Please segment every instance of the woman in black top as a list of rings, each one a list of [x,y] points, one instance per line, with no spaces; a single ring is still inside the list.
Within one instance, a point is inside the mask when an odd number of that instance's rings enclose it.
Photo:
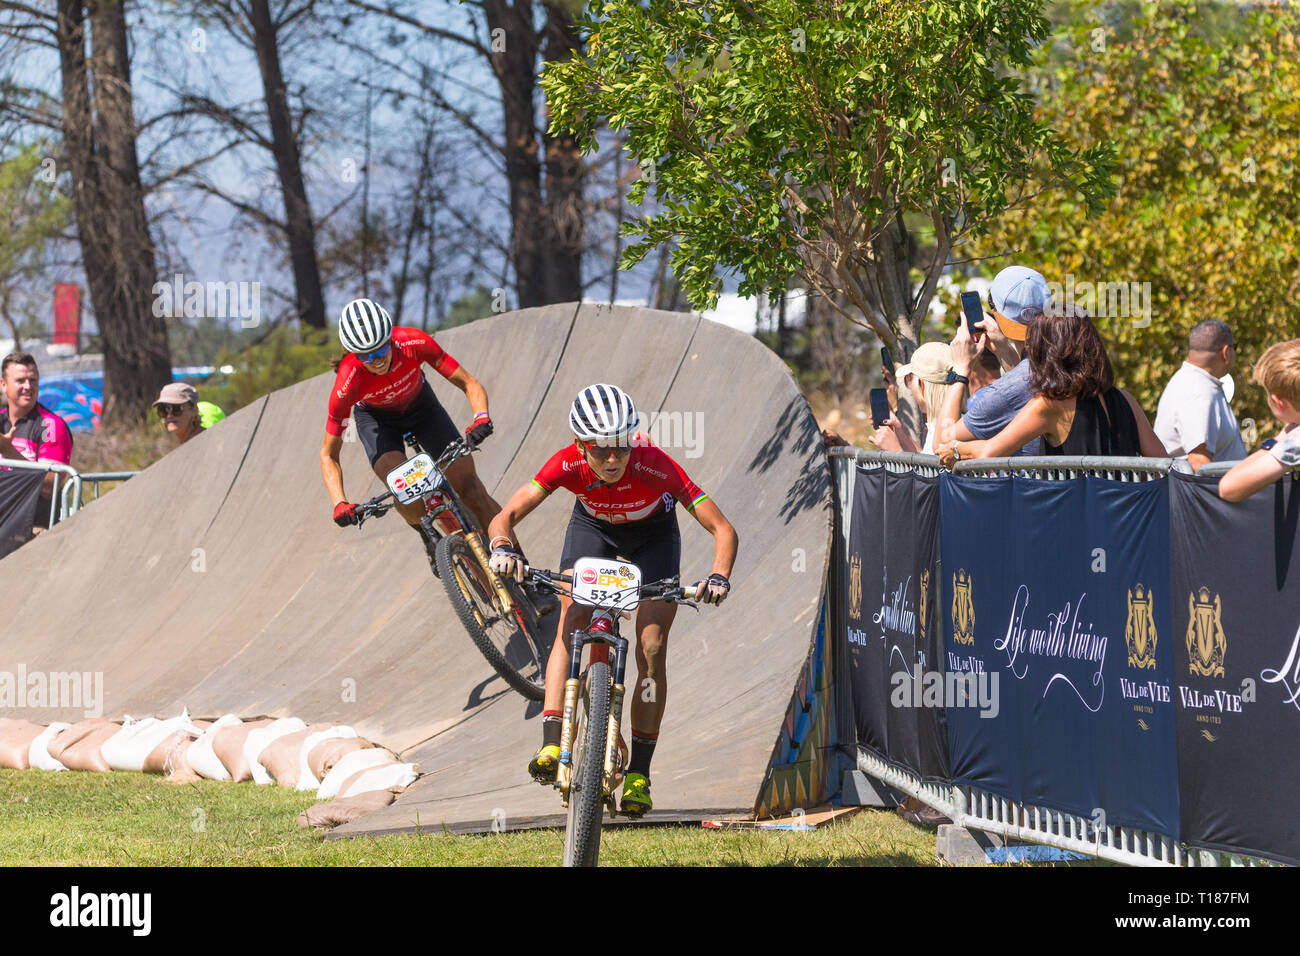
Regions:
[[[1074,306],[1037,316],[1029,325],[1026,344],[1035,396],[1000,433],[984,441],[956,441],[940,448],[940,458],[948,467],[961,458],[988,458],[1009,456],[1034,438],[1043,437],[1045,455],[1147,457],[1167,458],[1166,450],[1152,429],[1146,415],[1129,393],[1114,386],[1114,373],[1099,333],[1086,313]]]

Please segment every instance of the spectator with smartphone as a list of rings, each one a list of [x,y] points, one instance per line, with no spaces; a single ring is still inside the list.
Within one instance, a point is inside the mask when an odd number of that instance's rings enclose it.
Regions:
[[[1238,424],[1221,381],[1233,364],[1237,352],[1232,329],[1219,319],[1206,319],[1193,326],[1189,335],[1189,347],[1186,360],[1169,381],[1159,401],[1155,425],[1156,434],[1164,444],[1170,457],[1186,459],[1194,472],[1211,461],[1228,461],[1245,459],[1247,452]]]
[[[946,468],[965,458],[992,458],[1008,456],[1031,440],[1042,438],[1045,455],[1076,456],[1165,457],[1164,447],[1152,429],[1145,413],[1129,393],[1115,386],[1112,367],[1098,331],[1086,312],[1071,305],[1036,316],[1027,329],[1026,348],[1034,395],[1007,426],[989,440],[959,440],[942,445],[937,454]]]
[[[24,459],[33,462],[39,461],[70,465],[73,445],[72,435],[65,421],[58,415],[39,403],[39,374],[35,357],[25,352],[12,352],[0,362],[0,374],[7,406],[0,414],[0,457]],[[41,490],[41,503],[34,517],[33,529],[43,529],[49,525],[55,474],[47,471]]]
[[[1272,345],[1256,363],[1253,370],[1254,380],[1266,390],[1269,408],[1285,425],[1280,437],[1269,447],[1260,450],[1234,465],[1220,480],[1218,489],[1220,497],[1228,501],[1240,501],[1269,486],[1291,469],[1300,466],[1300,406],[1300,338]]]
[[[978,325],[979,334],[972,335],[965,320],[959,322],[957,332],[950,346],[953,374],[947,383],[936,420],[936,444],[987,439],[1002,431],[1034,395],[1028,360],[1019,352],[1019,344],[1025,341],[1030,322],[1045,311],[1051,303],[1050,290],[1044,277],[1035,270],[1022,266],[1010,266],[997,273],[989,291],[989,303],[993,313]],[[969,404],[963,416],[961,406],[968,393],[971,367],[981,351],[990,349],[1006,371],[997,380],[978,390],[978,397],[971,391]],[[1042,453],[1042,441],[1035,439],[1012,453],[1019,455],[1038,455]]]

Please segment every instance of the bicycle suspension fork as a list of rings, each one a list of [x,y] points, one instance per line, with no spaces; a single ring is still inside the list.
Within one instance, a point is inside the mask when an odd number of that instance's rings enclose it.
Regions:
[[[607,792],[612,788],[617,770],[622,708],[625,692],[624,680],[629,642],[618,634],[616,624],[608,612],[598,611],[587,629],[576,629],[573,633],[570,646],[570,670],[565,685],[560,751],[560,765],[557,776],[557,781],[567,806],[571,782],[572,750],[576,710],[581,687],[582,650],[587,642],[593,643],[593,659],[598,655],[608,658],[608,648],[612,646],[615,652],[604,762],[604,781]]]

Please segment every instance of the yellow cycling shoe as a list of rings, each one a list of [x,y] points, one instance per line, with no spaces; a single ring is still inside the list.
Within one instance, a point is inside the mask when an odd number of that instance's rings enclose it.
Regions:
[[[559,764],[560,747],[555,745],[541,747],[531,760],[528,766],[528,771],[534,780],[543,784],[551,784],[555,781]]]
[[[640,817],[653,808],[650,792],[650,784],[648,778],[641,773],[630,772],[625,775],[621,801],[621,810],[626,815]]]

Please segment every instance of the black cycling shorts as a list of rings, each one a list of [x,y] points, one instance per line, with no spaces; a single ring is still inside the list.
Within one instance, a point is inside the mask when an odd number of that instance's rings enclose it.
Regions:
[[[652,583],[666,578],[679,576],[681,547],[680,534],[675,511],[640,521],[615,524],[593,518],[577,501],[567,529],[560,565],[561,570],[569,570],[580,557],[613,558],[620,557],[638,566],[641,570],[643,583]]]
[[[358,437],[365,449],[372,467],[380,456],[392,451],[402,452],[405,459],[408,454],[403,439],[404,433],[411,432],[425,451],[436,459],[448,444],[460,437],[459,431],[437,399],[427,381],[414,401],[405,411],[397,412],[381,409],[374,409],[358,404],[351,411]]]

